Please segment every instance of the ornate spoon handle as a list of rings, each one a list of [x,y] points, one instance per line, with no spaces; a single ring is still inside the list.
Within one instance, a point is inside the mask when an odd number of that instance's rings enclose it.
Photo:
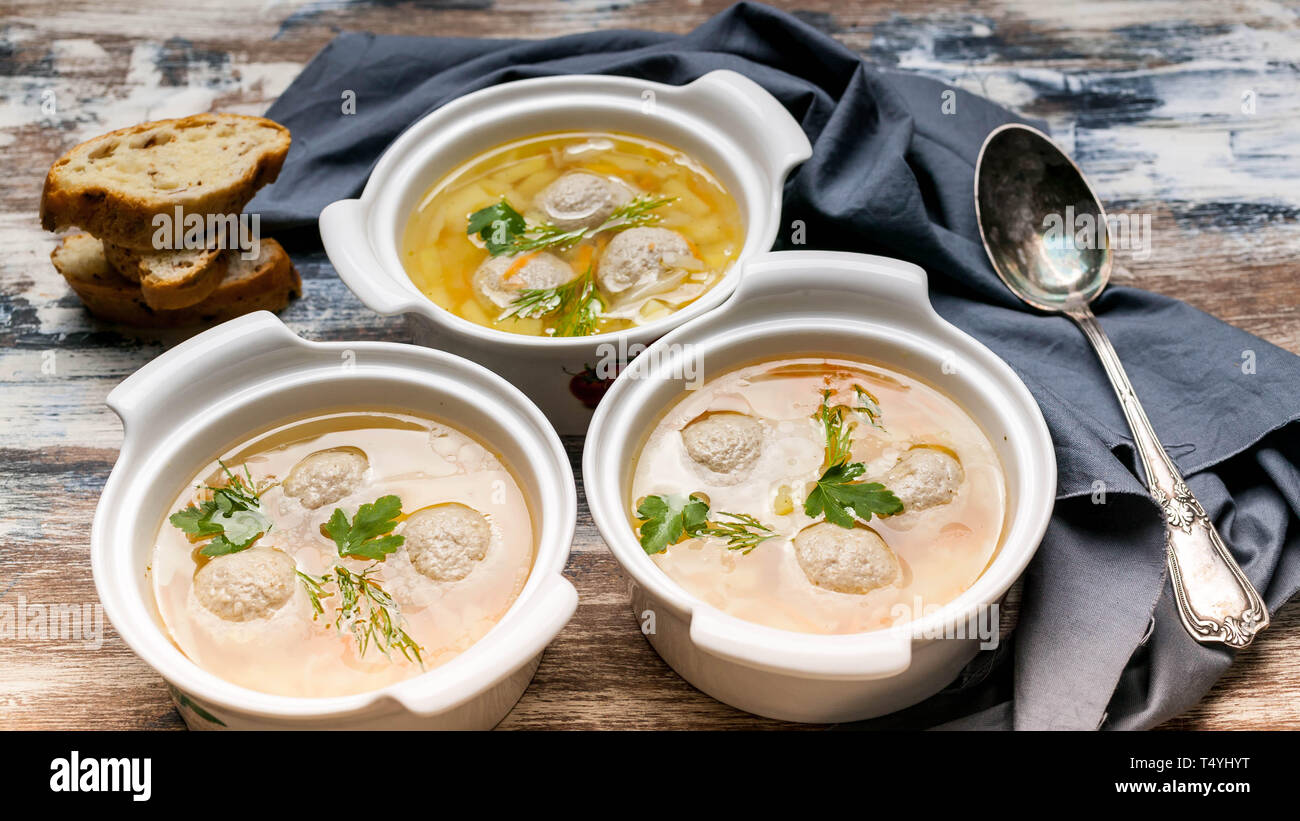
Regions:
[[[1092,344],[1116,392],[1133,435],[1149,491],[1164,513],[1166,524],[1167,562],[1182,621],[1190,634],[1200,642],[1221,642],[1236,648],[1248,646],[1258,632],[1269,626],[1269,617],[1263,601],[1230,554],[1212,522],[1186,484],[1159,441],[1112,346],[1093,313],[1085,306],[1067,311]]]

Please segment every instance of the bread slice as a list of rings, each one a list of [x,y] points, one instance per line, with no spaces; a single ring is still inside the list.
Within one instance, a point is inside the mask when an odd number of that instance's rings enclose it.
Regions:
[[[290,131],[270,120],[242,115],[205,113],[179,119],[150,122],[114,131],[78,145],[53,164],[47,175],[40,205],[41,225],[51,232],[75,225],[116,245],[147,251],[156,250],[154,217],[164,213],[172,223],[180,206],[182,223],[172,227],[179,235],[185,228],[183,220],[190,215],[238,215],[257,190],[276,179],[290,147]]]
[[[260,254],[256,260],[243,260],[236,251],[227,252],[223,279],[209,298],[194,306],[172,310],[155,310],[144,300],[139,285],[124,278],[109,264],[101,241],[85,232],[66,236],[50,255],[54,265],[90,311],[104,320],[129,325],[162,328],[220,322],[257,310],[281,311],[292,298],[301,294],[301,281],[287,254],[274,239],[260,240]]]
[[[126,278],[140,284],[143,298],[152,308],[165,310],[188,307],[202,301],[214,292],[224,275],[228,256],[219,249],[186,250],[143,252],[104,241],[104,252],[110,265]]]

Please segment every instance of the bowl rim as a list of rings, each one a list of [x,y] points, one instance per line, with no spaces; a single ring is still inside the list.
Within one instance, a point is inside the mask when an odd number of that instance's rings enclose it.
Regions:
[[[371,245],[370,254],[380,270],[369,276],[387,278],[406,298],[385,313],[415,313],[444,331],[489,347],[573,354],[599,345],[652,339],[716,308],[730,296],[739,281],[739,267],[746,258],[769,250],[780,228],[783,184],[795,167],[810,157],[813,148],[792,115],[764,88],[734,71],[718,68],[686,84],[675,85],[619,75],[565,74],[521,79],[479,89],[440,106],[413,123],[387,147],[375,165],[358,199],[363,236]],[[433,162],[443,151],[427,149],[428,143],[447,145],[466,129],[511,119],[522,109],[541,107],[558,99],[560,105],[600,107],[631,112],[639,108],[640,94],[628,95],[628,90],[653,90],[657,106],[680,113],[696,127],[678,129],[711,144],[743,188],[752,184],[766,189],[766,196],[753,197],[753,204],[728,186],[748,224],[744,243],[721,279],[707,292],[689,305],[653,321],[629,328],[581,337],[539,337],[482,326],[445,309],[416,288],[399,257],[395,270],[388,259],[386,233],[410,218],[408,214],[392,214],[378,226],[376,213],[382,206],[394,211],[402,187],[392,179]],[[720,89],[749,98],[750,107],[783,121],[763,122],[778,150],[785,152],[778,161],[766,160],[744,147],[725,126],[706,121],[682,107],[694,98]],[[756,231],[755,218],[764,222]]]
[[[446,352],[406,344],[378,341],[315,342],[296,336],[272,313],[258,312],[216,326],[157,357],[109,393],[108,404],[124,422],[123,444],[96,507],[91,536],[92,575],[105,613],[127,646],[171,685],[204,702],[243,715],[304,720],[342,717],[368,712],[387,701],[380,713],[402,710],[427,716],[448,711],[482,694],[530,659],[520,649],[539,635],[521,636],[519,612],[544,606],[555,592],[576,602],[576,591],[560,573],[567,562],[576,522],[576,487],[569,461],[557,434],[538,408],[514,386],[481,365]],[[523,588],[500,619],[471,646],[443,664],[388,686],[344,696],[304,697],[269,694],[229,682],[197,665],[172,641],[149,598],[152,582],[144,581],[145,595],[123,583],[138,582],[133,561],[121,559],[137,547],[122,535],[134,525],[140,504],[131,504],[129,487],[138,476],[159,474],[167,458],[198,438],[200,431],[186,429],[194,414],[181,414],[163,425],[139,425],[128,393],[146,386],[149,368],[173,366],[179,357],[210,353],[241,331],[274,336],[297,363],[268,381],[256,368],[241,368],[244,388],[221,391],[234,399],[219,410],[207,408],[213,419],[239,416],[270,396],[349,378],[398,382],[445,395],[447,385],[474,385],[476,398],[490,397],[497,408],[514,408],[527,426],[508,429],[525,463],[510,462],[513,472],[532,472],[539,486],[554,490],[544,514],[540,500],[531,499],[536,545],[532,568]],[[338,367],[340,353],[380,355],[377,362],[348,369]],[[572,614],[572,605],[558,626],[538,624],[532,630],[548,632],[541,646],[548,644]],[[437,419],[439,413],[406,410]],[[422,710],[420,702],[436,704],[436,709]]]
[[[1010,366],[980,342],[939,316],[929,301],[922,269],[910,263],[879,256],[830,251],[781,251],[755,257],[746,263],[741,287],[720,309],[686,324],[656,341],[616,380],[593,416],[583,453],[583,474],[591,516],[621,567],[655,599],[665,602],[690,622],[698,612],[715,621],[771,642],[762,655],[738,660],[749,666],[810,678],[840,677],[804,673],[776,647],[797,637],[803,650],[831,654],[856,649],[866,651],[888,647],[906,635],[913,643],[948,625],[969,619],[981,607],[998,601],[1023,573],[1039,547],[1055,504],[1056,466],[1052,440],[1038,404]],[[637,405],[656,379],[655,371],[668,372],[675,366],[669,350],[689,344],[695,346],[695,356],[708,355],[710,349],[731,349],[773,334],[814,331],[823,325],[793,300],[761,319],[748,318],[743,327],[734,327],[745,311],[749,279],[756,269],[792,268],[814,266],[846,271],[875,267],[873,273],[919,279],[921,301],[915,313],[901,312],[851,324],[834,332],[864,339],[884,339],[883,330],[893,331],[889,340],[920,353],[919,342],[940,340],[948,351],[957,351],[972,369],[963,367],[953,375],[972,385],[971,370],[992,378],[973,388],[987,397],[995,395],[1024,419],[998,418],[1007,427],[1022,428],[1021,421],[1028,421],[1025,440],[1008,441],[1022,471],[1027,468],[1047,481],[1030,485],[1030,498],[1018,499],[1005,522],[998,549],[980,576],[961,594],[932,613],[886,629],[846,634],[815,634],[776,628],[739,618],[701,600],[659,569],[642,549],[626,519],[622,479],[611,472],[614,462],[630,460],[644,438],[629,434],[629,413],[618,409]],[[881,359],[880,364],[906,373],[910,370]]]

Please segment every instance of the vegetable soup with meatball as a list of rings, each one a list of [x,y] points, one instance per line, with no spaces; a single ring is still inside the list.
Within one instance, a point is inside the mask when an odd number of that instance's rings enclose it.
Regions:
[[[942,606],[960,595],[986,570],[998,547],[1005,515],[1005,479],[995,451],[980,427],[955,403],[930,384],[878,365],[840,357],[808,356],[761,362],[726,373],[683,395],[662,417],[643,445],[633,471],[629,516],[643,548],[663,571],[693,595],[737,617],[773,627],[811,633],[852,633],[886,628],[919,617],[926,608]]]
[[[234,447],[208,465],[178,495],[156,537],[151,571],[158,611],[171,638],[193,662],[227,681],[266,693],[302,697],[341,696],[375,689],[432,669],[467,649],[500,620],[524,586],[533,564],[534,542],[529,507],[517,482],[500,457],[470,435],[435,420],[397,412],[348,412],[325,414],[284,424]]]
[[[539,336],[583,336],[619,330],[661,318],[695,301],[720,281],[743,246],[743,223],[737,204],[708,168],[674,148],[645,138],[619,133],[576,131],[544,134],[508,142],[471,158],[434,185],[411,214],[403,239],[403,263],[414,284],[436,304],[475,323],[509,332]]]

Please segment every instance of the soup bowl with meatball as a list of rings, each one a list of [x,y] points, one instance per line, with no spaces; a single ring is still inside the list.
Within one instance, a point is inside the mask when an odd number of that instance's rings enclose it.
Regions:
[[[741,260],[771,248],[778,231],[783,183],[794,166],[811,156],[811,146],[799,125],[779,102],[754,82],[732,71],[715,71],[681,87],[622,77],[575,75],[536,78],[503,84],[456,99],[415,123],[380,157],[360,198],[332,202],[320,215],[320,229],[328,256],[346,285],[373,311],[409,317],[416,342],[461,353],[503,375],[533,398],[562,433],[582,433],[601,395],[625,362],[653,339],[720,304],[734,289]]]
[[[348,728],[453,729],[491,728],[504,717],[530,681],[543,651],[576,609],[576,591],[561,575],[574,529],[577,491],[560,440],[539,410],[507,382],[470,361],[426,348],[386,343],[308,343],[265,311],[222,324],[161,355],[118,386],[107,399],[124,424],[123,447],[96,509],[91,539],[93,572],[105,612],[127,644],[165,679],[181,715],[192,728]]]
[[[997,606],[1036,552],[1053,507],[1056,475],[1052,442],[1035,400],[1009,367],[980,343],[940,318],[929,303],[924,272],[915,265],[879,257],[829,252],[774,252],[746,261],[740,285],[727,304],[658,340],[621,375],[594,416],[582,459],[588,503],[602,535],[630,579],[633,611],[651,645],[686,680],[723,702],[763,716],[802,722],[841,722],[878,716],[917,703],[950,683],[981,648],[997,645],[1002,627]]]

